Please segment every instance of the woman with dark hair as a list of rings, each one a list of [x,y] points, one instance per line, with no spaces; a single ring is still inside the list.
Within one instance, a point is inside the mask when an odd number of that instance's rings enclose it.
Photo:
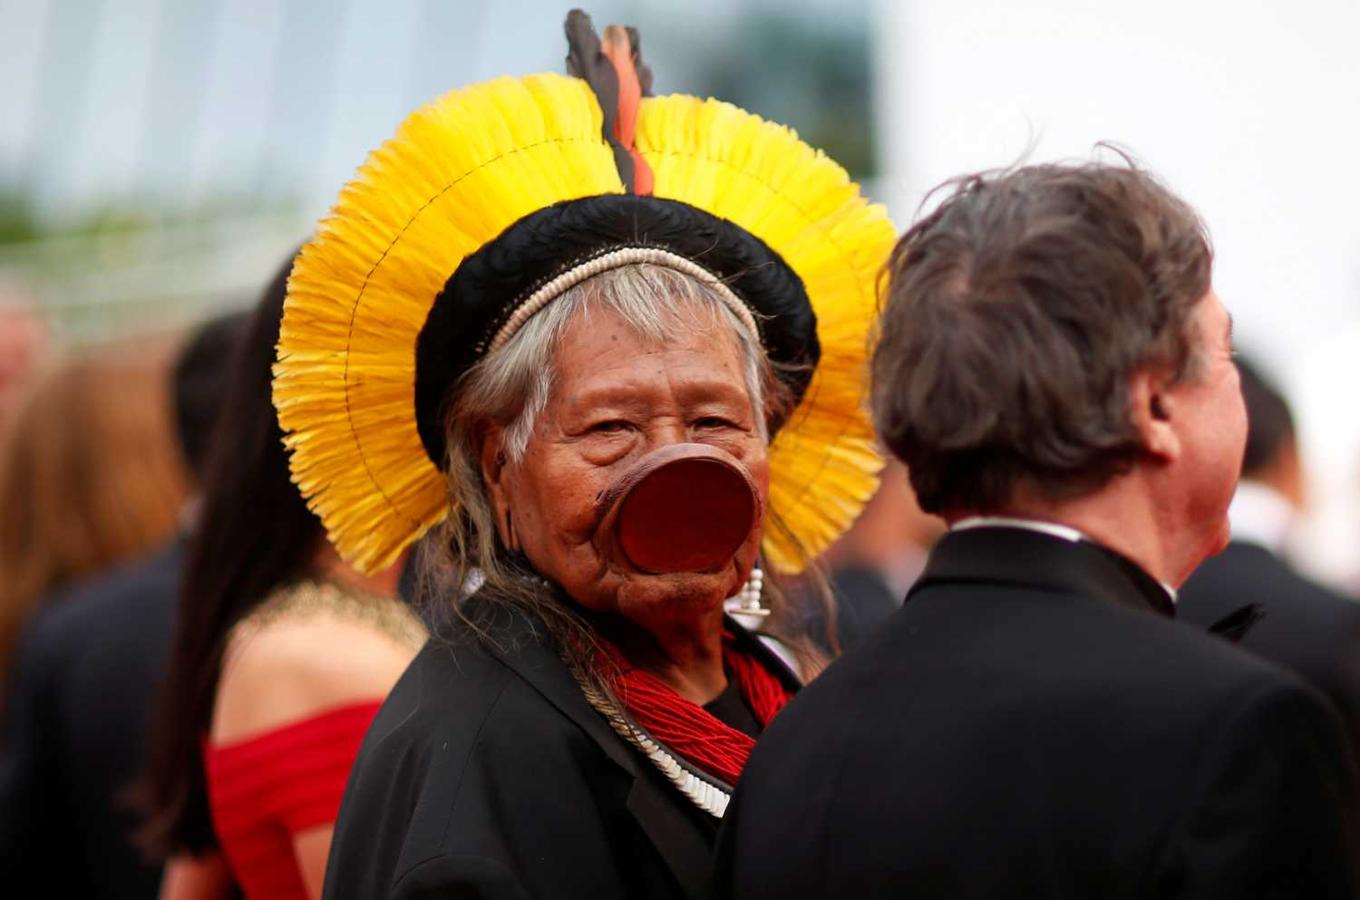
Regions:
[[[782,128],[723,103],[683,96],[643,97],[651,82],[631,30],[612,26],[598,39],[583,13],[568,16],[571,76],[505,78],[452,93],[411,116],[364,167],[294,264],[273,391],[298,479],[342,555],[364,568],[381,567],[437,523],[453,581],[433,638],[402,676],[365,738],[336,828],[325,891],[330,898],[627,898],[705,896],[713,837],[754,742],[819,661],[757,564],[798,572],[848,524],[873,488],[880,465],[861,400],[876,276],[894,237],[885,213],[867,203],[842,169]],[[730,607],[766,634],[747,630]]]
[[[291,482],[282,437],[271,402],[271,370],[289,272],[286,266],[274,279],[246,327],[211,446],[203,485],[201,515],[189,549],[170,667],[156,723],[148,788],[152,811],[147,837],[161,852],[173,855],[161,894],[168,900],[223,896],[234,882],[249,897],[318,897],[339,799],[360,740],[382,699],[425,637],[422,625],[395,597],[396,565],[363,577],[335,556],[321,526]]]

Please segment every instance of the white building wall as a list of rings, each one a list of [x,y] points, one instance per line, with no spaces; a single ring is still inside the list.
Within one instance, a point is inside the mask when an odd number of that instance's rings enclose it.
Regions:
[[[878,0],[875,39],[883,193],[905,226],[927,189],[953,174],[1016,162],[1088,157],[1097,140],[1125,145],[1204,213],[1217,246],[1216,288],[1237,317],[1239,340],[1279,375],[1295,402],[1315,483],[1314,506],[1304,553],[1313,568],[1336,581],[1360,578],[1360,50],[1360,4],[1347,1],[1144,0],[1136,4],[1093,3],[1088,0],[981,1],[977,0]]]

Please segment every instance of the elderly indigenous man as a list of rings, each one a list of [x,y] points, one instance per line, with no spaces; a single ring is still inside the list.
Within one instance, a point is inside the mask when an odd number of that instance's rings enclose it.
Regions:
[[[274,394],[293,455],[293,471],[341,553],[361,567],[381,566],[440,520],[451,585],[433,597],[436,635],[388,696],[359,754],[334,832],[326,897],[666,898],[706,896],[717,827],[755,739],[817,664],[811,640],[787,630],[797,620],[757,565],[794,572],[840,533],[873,489],[879,467],[867,413],[867,350],[877,277],[894,240],[885,212],[866,203],[841,169],[788,132],[728,105],[684,96],[648,97],[634,32],[610,26],[601,42],[582,13],[568,18],[570,76],[506,78],[452,93],[409,118],[361,171],[292,270]],[[724,613],[730,603],[776,638],[754,634]]]
[[[860,648],[836,663],[775,720],[750,761],[724,827],[717,876],[725,894],[744,899],[812,897],[1085,898],[1339,898],[1355,896],[1352,773],[1337,716],[1318,692],[1221,640],[1171,622],[1177,584],[1228,540],[1227,510],[1242,458],[1246,422],[1231,347],[1230,318],[1211,286],[1211,251],[1197,215],[1143,170],[1094,164],[1039,166],[958,180],[942,204],[901,238],[890,267],[891,286],[873,359],[873,412],[884,441],[906,464],[922,506],[951,523],[902,609]]]

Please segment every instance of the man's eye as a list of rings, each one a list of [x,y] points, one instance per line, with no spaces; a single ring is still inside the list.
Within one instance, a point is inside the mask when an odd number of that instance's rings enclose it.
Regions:
[[[698,419],[694,422],[694,426],[698,428],[738,428],[737,424],[727,419],[716,416],[709,416]]]
[[[626,430],[631,426],[624,420],[616,419],[614,420],[605,420],[591,425],[589,429],[590,433],[599,433],[608,434],[621,432]]]

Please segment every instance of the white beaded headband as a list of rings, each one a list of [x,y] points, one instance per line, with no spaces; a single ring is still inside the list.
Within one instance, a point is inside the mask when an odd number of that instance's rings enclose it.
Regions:
[[[498,351],[518,332],[529,319],[558,297],[589,278],[610,270],[636,264],[649,264],[667,267],[707,284],[748,329],[754,338],[759,342],[759,334],[754,317],[750,310],[724,282],[711,272],[687,258],[663,249],[643,247],[625,247],[598,256],[560,274],[537,289],[518,305],[514,312],[495,334],[490,345],[490,352]]]

